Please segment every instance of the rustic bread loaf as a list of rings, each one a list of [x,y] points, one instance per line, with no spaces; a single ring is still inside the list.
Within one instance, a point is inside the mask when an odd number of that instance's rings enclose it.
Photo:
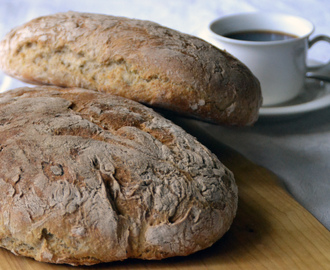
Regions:
[[[29,256],[41,261],[77,265],[122,260],[127,258],[160,259],[172,256],[187,255],[210,246],[229,229],[237,210],[237,190],[232,173],[207,149],[182,129],[144,105],[121,97],[89,90],[41,86],[33,88],[20,88],[0,94],[0,245],[19,255]]]
[[[217,123],[236,125],[249,125],[256,121],[261,103],[261,94],[259,82],[247,67],[227,53],[216,48],[203,40],[161,26],[153,22],[96,14],[68,12],[37,18],[10,32],[0,44],[0,66],[7,74],[28,82],[38,84],[48,84],[67,87],[80,87],[119,95],[149,105],[166,109],[197,118]]]

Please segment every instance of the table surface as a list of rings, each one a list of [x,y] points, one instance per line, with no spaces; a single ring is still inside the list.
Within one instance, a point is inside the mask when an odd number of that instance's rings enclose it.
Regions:
[[[268,169],[278,176],[283,186],[294,198],[323,224],[326,228],[330,229],[330,121],[330,107],[310,113],[304,114],[298,117],[283,119],[261,119],[252,127],[244,128],[222,127],[200,122],[195,123],[217,140],[231,147],[251,161]],[[71,10],[102,13],[151,20],[180,31],[199,36],[211,21],[221,16],[242,12],[257,11],[272,11],[288,13],[305,17],[313,22],[315,26],[315,31],[312,36],[323,34],[330,35],[330,0],[280,0],[276,1],[270,0],[261,1],[257,0],[234,0],[228,1],[208,0],[180,0],[155,1],[147,0],[97,0],[91,1],[73,0],[69,1],[57,0],[48,1],[34,0],[24,1],[16,0],[0,0],[0,33],[1,37],[12,28],[25,22],[35,17],[56,12]],[[330,58],[329,51],[329,44],[321,43],[310,50],[309,57],[318,61],[326,62]],[[0,72],[0,91],[7,90],[24,84],[10,79]]]

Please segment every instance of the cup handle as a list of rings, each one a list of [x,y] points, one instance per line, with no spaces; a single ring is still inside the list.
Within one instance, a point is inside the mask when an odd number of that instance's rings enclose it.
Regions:
[[[308,48],[310,48],[316,43],[320,41],[325,41],[329,43],[330,45],[330,36],[323,35],[319,35],[308,41]],[[330,59],[328,62],[323,64],[310,66],[307,66],[307,71],[314,71],[324,67],[330,64]]]

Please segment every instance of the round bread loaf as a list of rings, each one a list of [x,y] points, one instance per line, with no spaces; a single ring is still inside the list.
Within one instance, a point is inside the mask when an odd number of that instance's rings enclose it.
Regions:
[[[0,245],[16,254],[32,257],[39,261],[77,265],[107,262],[129,258],[154,259],[187,255],[210,246],[220,238],[229,228],[237,210],[237,190],[232,173],[206,148],[182,129],[145,106],[131,100],[104,93],[76,88],[68,89],[46,86],[31,88],[20,88],[0,94]]]
[[[215,123],[235,125],[250,125],[256,121],[262,100],[259,82],[247,67],[227,53],[198,38],[164,27],[152,22],[105,15],[73,12],[68,12],[37,18],[10,32],[0,44],[0,68],[9,75],[31,83],[40,84],[48,84],[67,87],[80,87],[119,95],[146,104]]]

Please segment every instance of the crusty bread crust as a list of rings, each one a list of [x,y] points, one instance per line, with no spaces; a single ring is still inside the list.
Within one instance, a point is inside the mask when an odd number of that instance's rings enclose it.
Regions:
[[[250,125],[256,121],[262,100],[259,82],[246,66],[227,53],[198,38],[169,29],[152,22],[105,15],[73,12],[68,12],[37,18],[11,31],[0,44],[0,66],[7,74],[28,82],[38,84],[48,84],[67,87],[80,87],[119,95],[139,102],[219,124],[242,125]]]
[[[229,229],[237,210],[237,190],[232,173],[207,149],[182,129],[145,106],[131,100],[99,92],[74,88],[62,89],[58,87],[42,86],[33,88],[20,88],[0,94],[0,245],[19,255],[32,257],[39,261],[77,265],[122,260],[127,258],[160,259],[172,256],[187,255],[210,246]]]

